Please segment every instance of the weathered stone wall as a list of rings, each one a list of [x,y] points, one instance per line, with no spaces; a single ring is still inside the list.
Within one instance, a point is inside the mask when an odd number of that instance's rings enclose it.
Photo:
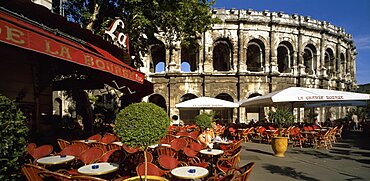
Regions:
[[[149,72],[153,59],[152,55],[146,55],[143,70],[154,85],[155,94],[163,96],[170,115],[180,113],[174,106],[181,101],[181,97],[186,94],[192,94],[198,97],[203,96],[215,97],[221,93],[228,94],[236,102],[257,93],[263,95],[273,91],[280,90],[288,87],[295,86],[341,90],[352,90],[357,88],[355,63],[356,51],[351,35],[346,33],[343,28],[336,27],[327,22],[313,19],[295,14],[289,15],[279,12],[244,10],[236,10],[214,9],[213,16],[218,18],[223,22],[213,26],[212,30],[204,33],[199,43],[200,47],[197,57],[197,70],[190,72],[181,72],[181,53],[180,42],[175,43],[177,48],[170,58],[170,51],[166,49],[165,72]],[[220,41],[230,48],[230,69],[226,71],[215,71],[213,63],[214,49]],[[260,70],[254,71],[247,70],[247,52],[249,43],[253,41],[259,42],[263,50],[260,55],[264,60]],[[279,46],[285,46],[289,51],[289,70],[284,72],[279,72],[278,51]],[[309,73],[305,70],[304,55],[306,45],[313,47],[313,73]],[[241,122],[248,122],[245,108],[234,109],[233,121],[238,118]],[[321,113],[320,118],[321,122],[326,119],[327,111],[323,109],[317,111]],[[331,50],[330,61],[325,62],[327,48]],[[335,115],[332,119],[343,117],[345,113],[341,107],[340,115]],[[334,71],[329,72],[328,63]],[[264,119],[262,114],[259,119]],[[302,116],[297,117],[302,120]]]

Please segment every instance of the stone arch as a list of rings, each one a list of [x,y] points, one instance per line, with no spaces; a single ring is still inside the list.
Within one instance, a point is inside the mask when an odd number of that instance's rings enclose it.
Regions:
[[[302,46],[302,47],[306,47],[307,45],[312,44],[313,48],[314,46],[317,51],[318,48],[316,47],[319,47],[319,44],[311,39],[309,39],[309,40],[303,43]]]
[[[308,44],[304,47],[303,58],[303,62],[305,66],[305,72],[310,75],[316,74],[314,73],[317,72],[317,51],[316,47],[312,44]]]
[[[158,94],[154,94],[150,96],[148,100],[148,101],[157,105],[160,107],[162,107],[167,113],[167,107],[165,98],[162,95]]]
[[[228,71],[232,69],[233,61],[232,52],[233,54],[233,47],[230,41],[230,40],[223,38],[216,41],[213,46],[213,53],[212,51],[213,56],[212,61],[213,59],[213,70],[218,71]]]
[[[249,71],[256,72],[263,71],[263,68],[265,64],[265,44],[259,39],[252,39],[247,43],[246,60],[247,70]]]
[[[219,109],[215,109],[214,112],[217,117],[223,120],[226,120],[226,122],[233,122],[233,108],[221,108]],[[234,101],[233,97],[226,93],[221,93],[216,96],[215,97],[215,98],[228,101],[234,102]]]
[[[335,71],[335,57],[334,52],[332,48],[328,47],[329,48],[326,48],[324,56],[324,64],[327,69],[327,72],[329,76],[330,76],[334,75]]]
[[[281,73],[290,73],[292,68],[294,64],[292,63],[294,62],[293,57],[294,51],[293,47],[291,43],[287,41],[283,41],[279,43],[277,50],[277,57],[278,71]]]
[[[199,63],[199,46],[193,44],[188,46],[181,45],[181,65],[185,62],[187,62],[190,66],[190,71],[192,72],[196,71],[198,67],[197,67]],[[183,70],[183,67],[181,67],[181,70]]]
[[[162,41],[157,41],[149,47],[150,52],[149,53],[151,58],[150,61],[150,72],[155,73],[161,72],[166,70],[166,51],[165,46]]]
[[[213,90],[209,96],[211,97],[215,97],[220,94],[227,94],[231,96],[233,100],[236,100],[237,99],[237,95],[229,89],[227,88],[215,88],[214,91]]]
[[[261,96],[263,95],[257,92],[255,92],[251,94],[247,97],[249,98],[247,99],[259,96]]]
[[[252,35],[250,36],[249,36],[247,41],[249,42],[254,39],[255,39],[262,42],[265,47],[267,48],[269,47],[269,43],[265,37],[261,35],[255,36],[256,35]]]
[[[184,110],[180,109],[179,114],[181,120],[184,121],[185,124],[188,124],[192,123],[195,117],[195,116],[199,115],[200,111],[198,110]],[[179,103],[182,102],[196,98],[198,97],[196,95],[191,93],[189,93],[182,95],[180,98]]]

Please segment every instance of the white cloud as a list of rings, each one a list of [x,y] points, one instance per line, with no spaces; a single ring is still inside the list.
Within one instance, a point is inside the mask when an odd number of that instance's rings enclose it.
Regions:
[[[366,35],[364,36],[356,37],[354,38],[356,49],[370,50],[370,35]]]

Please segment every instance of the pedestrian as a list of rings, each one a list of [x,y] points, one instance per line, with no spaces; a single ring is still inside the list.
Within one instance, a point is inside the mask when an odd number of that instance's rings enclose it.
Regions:
[[[321,128],[321,124],[319,122],[317,118],[316,118],[314,122],[314,125],[318,127],[319,128]]]
[[[352,120],[354,124],[353,127],[354,130],[358,130],[358,124],[359,120],[358,122],[358,116],[355,114],[352,115]]]

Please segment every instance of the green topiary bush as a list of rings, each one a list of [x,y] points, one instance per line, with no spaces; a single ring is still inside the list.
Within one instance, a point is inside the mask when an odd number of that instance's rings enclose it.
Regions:
[[[117,114],[116,119],[114,131],[117,136],[121,139],[121,141],[131,147],[140,147],[144,149],[148,146],[158,143],[159,140],[166,135],[168,128],[170,124],[170,120],[166,112],[160,107],[152,103],[140,102],[142,103],[137,103],[131,104],[122,110]]]
[[[0,136],[1,140],[0,145],[0,180],[19,180],[21,175],[21,168],[24,162],[24,155],[26,151],[27,140],[26,139],[28,135],[29,130],[25,121],[25,118],[22,113],[11,100],[4,96],[0,95]]]
[[[211,117],[207,114],[203,113],[201,114],[196,116],[195,119],[195,124],[202,130],[206,129],[207,128],[211,128]]]

